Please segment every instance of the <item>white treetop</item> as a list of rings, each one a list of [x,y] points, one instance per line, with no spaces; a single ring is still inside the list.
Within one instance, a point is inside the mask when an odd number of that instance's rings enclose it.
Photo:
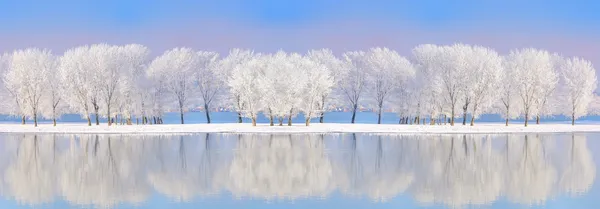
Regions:
[[[318,50],[312,50],[308,52],[306,56],[311,60],[321,65],[325,66],[328,70],[333,80],[334,86],[331,91],[322,92],[325,93],[321,97],[319,105],[320,111],[320,123],[324,123],[324,112],[327,110],[326,107],[329,102],[334,102],[336,101],[329,98],[331,93],[340,89],[338,89],[336,84],[340,83],[341,78],[340,73],[342,73],[345,67],[345,63],[334,55],[331,50],[327,49],[322,49]]]
[[[468,87],[465,91],[469,96],[471,101],[470,109],[471,117],[471,127],[474,123],[474,119],[478,117],[483,113],[487,113],[489,111],[497,97],[496,97],[500,83],[502,74],[502,58],[494,50],[479,46],[475,46],[471,48],[472,56],[469,56],[471,63],[469,68],[467,85]]]
[[[10,115],[19,116],[23,117],[23,123],[24,121],[24,117],[20,109],[21,104],[20,100],[21,98],[16,95],[16,91],[18,87],[15,82],[10,81],[6,79],[6,75],[10,68],[12,59],[12,54],[7,53],[0,55],[0,97],[4,98],[0,103],[0,113]]]
[[[12,59],[9,70],[6,73],[4,77],[4,81],[8,86],[12,87],[15,94],[19,99],[20,103],[21,112],[34,120],[34,125],[37,126],[37,117],[41,112],[40,107],[42,103],[42,98],[48,93],[47,88],[49,80],[49,74],[54,72],[54,68],[56,67],[55,58],[48,50],[42,50],[35,48],[30,48],[28,49],[15,51],[12,55]]]
[[[287,59],[289,63],[284,71],[286,71],[285,75],[281,76],[282,85],[277,87],[278,95],[280,95],[278,99],[282,105],[280,107],[277,111],[279,117],[288,117],[288,125],[291,125],[292,118],[296,116],[299,111],[299,107],[301,104],[305,86],[309,81],[303,71],[303,68],[307,67],[309,60],[300,55],[295,53],[289,55]]]
[[[210,115],[209,113],[213,103],[223,91],[226,85],[225,82],[226,75],[224,69],[218,67],[217,64],[218,53],[214,52],[210,52],[200,51],[198,54],[198,64],[195,70],[195,77],[197,84],[199,95],[201,99],[204,104],[204,108],[206,113],[207,123],[211,123]]]
[[[177,106],[180,113],[180,120],[181,124],[184,124],[184,120],[183,115],[185,111],[187,111],[189,100],[194,87],[194,71],[198,65],[198,56],[196,52],[188,48],[176,48],[166,52],[162,55],[156,58],[150,65],[148,71],[151,78],[158,79],[165,79],[161,82],[167,92],[171,94],[177,103]]]
[[[65,93],[64,90],[64,85],[61,81],[60,73],[58,67],[58,59],[55,58],[53,66],[50,71],[47,75],[47,82],[46,86],[47,94],[42,98],[41,105],[41,111],[43,118],[53,119],[53,125],[56,126],[56,120],[61,117],[63,113],[67,112],[65,103],[63,98]]]
[[[302,91],[299,97],[300,101],[299,108],[304,114],[306,126],[310,124],[310,119],[316,117],[321,117],[325,110],[324,108],[325,100],[332,90],[335,81],[332,75],[332,72],[327,66],[315,61],[309,57],[302,59],[302,60],[299,70],[303,75],[305,81],[301,89]]]
[[[597,86],[597,79],[595,70],[591,62],[577,57],[565,59],[560,65],[560,92],[561,104],[563,105],[561,113],[572,118],[572,124],[574,125],[576,119],[583,116],[587,115],[589,106],[593,98],[595,90]]]
[[[124,55],[118,46],[114,46],[105,44],[99,44],[90,46],[90,61],[93,73],[97,76],[94,80],[95,81],[95,85],[99,87],[100,99],[103,104],[102,108],[107,112],[103,115],[107,117],[109,127],[112,123],[112,119],[115,115],[117,111],[117,105],[115,105],[116,101],[119,96],[118,93],[120,93],[118,88],[119,84],[124,77],[122,76],[127,66],[123,61]]]
[[[83,46],[67,50],[60,59],[59,69],[60,77],[61,77],[60,81],[64,86],[64,94],[63,94],[65,101],[73,112],[79,114],[88,120],[88,125],[92,126],[90,116],[92,106],[90,98],[91,97],[94,86],[92,82],[93,78],[92,77],[91,69],[88,64],[87,58],[89,55],[89,46]]]
[[[122,61],[123,69],[121,81],[119,85],[119,94],[121,97],[118,102],[121,110],[120,114],[127,118],[127,124],[132,125],[132,117],[137,116],[144,116],[147,110],[146,108],[151,104],[146,104],[144,100],[147,95],[148,89],[147,91],[149,81],[146,78],[145,71],[150,51],[147,47],[137,44],[131,44],[120,47],[122,55]]]
[[[515,87],[519,96],[521,104],[521,110],[519,111],[525,120],[525,126],[527,126],[529,119],[534,115],[538,115],[540,110],[537,104],[544,103],[554,88],[557,81],[557,76],[553,68],[552,55],[545,51],[530,48],[512,51],[506,58],[506,68],[510,68],[514,71]]]
[[[343,96],[350,105],[350,107],[352,110],[352,116],[351,123],[354,123],[358,106],[367,87],[367,82],[366,57],[366,53],[362,51],[345,52],[343,56],[344,57],[345,65],[341,70],[340,76],[342,77],[338,86]]]
[[[415,70],[412,64],[405,58],[401,56],[395,51],[384,48],[372,48],[367,52],[366,59],[368,74],[367,80],[369,84],[368,87],[369,92],[374,99],[375,105],[377,107],[378,117],[378,124],[381,124],[381,116],[384,104],[388,99],[389,96],[395,91],[399,90],[401,91],[406,88],[407,82],[409,80],[415,76]]]
[[[510,119],[515,119],[519,117],[519,110],[521,109],[520,105],[522,104],[520,101],[517,87],[518,85],[516,77],[516,70],[517,69],[510,67],[510,61],[503,57],[503,63],[502,72],[499,79],[498,94],[499,101],[498,108],[498,113],[506,120],[505,123],[507,127]]]
[[[267,92],[264,86],[260,85],[260,81],[266,68],[267,68],[270,56],[258,55],[246,62],[236,66],[233,70],[229,79],[228,78],[228,83],[230,90],[234,94],[239,96],[240,110],[241,116],[252,119],[253,125],[256,125],[256,120],[260,111],[264,110],[264,104],[263,100]]]
[[[219,61],[217,65],[220,70],[225,76],[226,83],[225,88],[229,88],[228,91],[230,96],[229,101],[233,106],[236,111],[238,111],[238,122],[242,124],[242,118],[240,110],[242,109],[239,92],[236,92],[231,89],[228,83],[231,76],[237,66],[245,63],[251,59],[256,56],[254,52],[250,50],[236,49],[230,51],[228,56]]]

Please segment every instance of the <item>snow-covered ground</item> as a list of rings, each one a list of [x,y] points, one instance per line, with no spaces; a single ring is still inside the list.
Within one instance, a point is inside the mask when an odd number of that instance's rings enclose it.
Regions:
[[[298,124],[293,126],[270,126],[267,124],[258,124],[255,128],[248,123],[204,124],[166,125],[119,125],[109,127],[105,124],[89,126],[86,124],[76,123],[78,124],[60,124],[54,127],[50,124],[42,124],[38,127],[34,127],[30,124],[25,125],[15,124],[0,124],[0,133],[115,133],[411,133],[409,134],[422,133],[438,134],[445,133],[549,133],[574,132],[600,132],[600,124],[580,124],[573,126],[569,124],[550,124],[532,125],[525,127],[521,124],[513,124],[507,127],[503,124],[497,123],[477,124],[474,126],[464,126],[460,125],[452,126],[409,125],[345,124],[326,123],[322,124],[316,123],[307,127],[302,124]]]

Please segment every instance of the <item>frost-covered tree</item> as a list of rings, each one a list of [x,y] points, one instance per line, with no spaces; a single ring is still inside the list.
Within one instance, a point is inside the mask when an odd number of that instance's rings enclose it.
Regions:
[[[48,74],[54,72],[55,64],[55,58],[49,50],[43,50],[35,48],[30,48],[28,49],[15,51],[12,55],[12,59],[8,71],[4,77],[4,82],[9,86],[14,87],[13,89],[20,103],[21,112],[34,120],[34,126],[37,126],[38,115],[41,111],[40,107],[42,102],[42,98],[47,94],[47,83],[50,82]]]
[[[239,111],[243,117],[251,118],[253,126],[256,126],[256,120],[260,111],[264,110],[264,103],[263,99],[266,94],[265,86],[261,85],[260,79],[268,64],[270,56],[262,55],[256,55],[254,58],[235,66],[227,82],[233,95],[239,96]]]
[[[111,126],[113,121],[113,116],[116,111],[116,107],[115,103],[119,95],[118,87],[123,77],[122,74],[125,70],[123,69],[128,66],[124,61],[124,54],[120,47],[104,44],[99,44],[90,46],[90,61],[93,72],[96,76],[94,80],[99,89],[100,98],[106,111],[106,116],[108,120],[108,126]]]
[[[363,51],[353,51],[351,52],[347,52],[343,55],[345,63],[344,68],[340,68],[341,72],[340,74],[341,78],[338,87],[348,103],[349,103],[352,110],[352,114],[351,123],[355,123],[356,113],[360,102],[367,86],[367,82],[366,57],[366,53]]]
[[[64,86],[60,79],[60,75],[58,67],[58,59],[55,59],[51,71],[47,75],[46,91],[47,91],[46,95],[42,98],[41,105],[41,112],[43,117],[53,120],[53,126],[56,126],[58,117],[59,119],[62,114],[66,112],[66,106],[63,98],[65,93],[64,90]]]
[[[335,82],[331,72],[325,65],[314,61],[310,57],[306,57],[301,60],[298,71],[302,73],[304,80],[303,86],[300,87],[301,91],[299,99],[300,99],[299,108],[304,114],[305,120],[305,124],[309,126],[311,118],[318,117],[323,117],[324,107],[326,97],[329,95]]]
[[[528,126],[528,120],[534,115],[538,115],[540,110],[538,104],[543,101],[545,102],[549,95],[549,92],[553,91],[557,81],[557,76],[553,67],[553,56],[548,52],[531,48],[514,50],[506,57],[506,67],[513,71],[514,71],[515,87],[519,96],[521,105],[519,111],[525,120],[524,126]]]
[[[184,124],[184,113],[187,109],[190,95],[193,89],[195,77],[194,76],[194,70],[198,64],[198,56],[196,52],[189,48],[176,48],[165,52],[163,55],[156,58],[150,65],[148,71],[151,78],[158,79],[156,78],[163,79],[162,84],[167,92],[168,92],[175,98],[180,114],[180,120],[181,124]]]
[[[217,66],[218,53],[214,52],[210,52],[200,51],[197,56],[198,56],[198,64],[195,70],[195,78],[197,83],[198,91],[204,105],[205,113],[206,113],[207,123],[211,123],[210,112],[213,103],[222,92],[225,86],[225,80],[226,76],[224,73],[223,69]]]
[[[281,105],[277,110],[278,117],[282,118],[287,117],[288,121],[288,126],[292,126],[292,120],[298,113],[300,111],[299,106],[302,101],[302,97],[304,92],[303,89],[308,81],[305,74],[303,72],[303,68],[307,67],[309,61],[302,56],[296,53],[291,53],[287,59],[289,63],[285,69],[286,74],[281,76],[282,86],[277,86],[278,94],[278,99]]]
[[[508,126],[509,124],[509,120],[519,117],[519,108],[520,103],[518,97],[519,97],[515,75],[516,72],[514,68],[509,67],[508,59],[503,59],[503,64],[502,73],[500,73],[500,84],[498,87],[498,95],[499,101],[498,108],[498,112],[505,120],[505,125]]]
[[[262,111],[265,116],[269,118],[270,125],[274,126],[274,120],[279,118],[282,123],[286,110],[283,103],[286,89],[285,82],[290,64],[288,61],[287,53],[280,51],[273,55],[267,55],[263,56],[264,62],[264,66],[258,70],[259,76],[258,85],[263,87],[264,91],[262,102],[263,109]]]
[[[561,109],[563,114],[572,118],[572,125],[575,125],[575,120],[580,117],[587,115],[588,109],[594,95],[594,91],[597,85],[597,79],[595,70],[591,62],[581,58],[576,57],[572,58],[568,58],[560,63],[560,94],[560,104],[563,105]]]
[[[464,50],[466,46],[459,44],[448,46],[439,46],[428,44],[424,45],[419,45],[413,49],[413,55],[417,63],[431,73],[429,79],[436,84],[431,86],[432,90],[439,89],[444,98],[445,102],[449,108],[451,117],[450,123],[453,127],[455,118],[457,102],[464,96],[463,92],[465,83],[466,62],[470,58],[465,56]]]
[[[368,86],[368,91],[374,99],[374,103],[377,108],[378,119],[377,123],[381,125],[381,117],[384,104],[392,93],[398,90],[402,91],[406,86],[408,80],[413,78],[415,74],[414,66],[410,63],[411,62],[394,51],[386,48],[372,48],[367,52],[366,59],[367,68],[368,72],[367,76]]]
[[[466,98],[469,98],[471,104],[470,106],[471,120],[470,125],[474,126],[474,121],[480,114],[488,112],[496,98],[498,88],[500,84],[502,73],[502,58],[494,50],[479,46],[473,46],[471,49],[472,56],[468,59],[470,63],[468,70],[468,79],[467,84],[468,88],[465,89]]]
[[[126,122],[128,125],[132,125],[132,119],[134,116],[139,117],[145,116],[146,108],[151,104],[146,103],[147,92],[152,88],[148,86],[149,81],[146,79],[145,72],[150,50],[145,46],[137,44],[130,44],[121,47],[120,49],[122,54],[122,63],[123,67],[122,78],[120,78],[120,83],[118,87],[119,94],[121,97],[118,101],[121,108],[120,114],[124,117],[126,117]]]
[[[229,88],[229,101],[237,112],[238,114],[238,123],[242,123],[242,114],[240,110],[242,109],[242,104],[240,99],[241,97],[240,93],[235,91],[231,89],[228,83],[228,79],[231,77],[234,70],[237,66],[245,63],[251,59],[253,59],[256,54],[252,50],[236,49],[231,49],[228,56],[219,61],[217,65],[221,72],[225,75],[227,80],[226,83],[225,88]]]
[[[18,83],[6,80],[6,74],[8,73],[11,66],[12,54],[8,53],[0,55],[0,84],[1,82],[0,91],[0,97],[4,99],[0,103],[0,113],[15,116],[21,118],[21,123],[25,124],[26,116],[22,112],[20,108],[21,104],[22,104],[21,99],[17,93],[18,87]]]
[[[95,88],[92,82],[93,79],[91,69],[88,64],[89,46],[81,46],[66,51],[60,59],[59,66],[60,81],[63,85],[64,95],[63,93],[65,103],[70,107],[71,111],[77,113],[86,118],[88,122],[88,126],[92,125],[90,115],[92,106],[91,101],[92,94]]]
[[[318,64],[322,65],[328,70],[330,74],[332,79],[333,79],[334,87],[340,82],[341,76],[339,75],[345,67],[345,63],[334,55],[331,50],[327,49],[321,49],[319,50],[312,50],[307,53],[307,57]],[[324,122],[324,114],[327,109],[326,108],[328,102],[331,101],[330,94],[335,90],[333,89],[330,91],[323,91],[321,97],[319,105],[320,113],[319,120],[320,124]]]

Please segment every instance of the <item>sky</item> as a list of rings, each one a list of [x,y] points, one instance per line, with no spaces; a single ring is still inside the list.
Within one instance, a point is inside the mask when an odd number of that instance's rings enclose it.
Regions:
[[[0,0],[0,53],[30,47],[48,48],[57,54],[62,54],[66,49],[81,45],[100,43],[119,44],[137,43],[149,46],[154,57],[173,47],[189,47],[199,50],[216,51],[224,55],[232,48],[249,48],[259,52],[273,52],[281,50],[303,53],[311,49],[330,48],[337,54],[352,50],[365,50],[371,47],[386,47],[396,50],[403,55],[410,56],[410,50],[418,44],[450,44],[459,42],[491,47],[504,54],[515,48],[534,47],[569,56],[579,56],[592,61],[596,66],[600,66],[600,11],[600,2],[581,0],[562,1],[520,0],[460,0],[380,1],[354,0],[341,1],[331,0],[222,0],[218,1],[154,0],[108,0],[104,1],[70,0],[60,1]]]

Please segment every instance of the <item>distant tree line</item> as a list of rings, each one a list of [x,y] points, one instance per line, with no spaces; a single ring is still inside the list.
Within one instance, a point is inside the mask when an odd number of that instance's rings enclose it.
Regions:
[[[265,114],[271,125],[287,123],[291,125],[291,119],[303,112],[307,127],[313,117],[324,123],[324,114],[331,105],[350,107],[352,111],[351,122],[355,122],[357,109],[361,106],[372,106],[377,113],[380,124],[383,108],[391,109],[399,115],[401,124],[455,124],[455,117],[462,117],[462,125],[473,124],[481,114],[498,114],[505,118],[507,126],[510,119],[522,118],[526,127],[530,118],[540,122],[540,118],[560,114],[571,118],[574,125],[576,119],[589,114],[590,105],[595,104],[596,74],[591,62],[577,57],[565,57],[542,50],[530,48],[514,50],[503,56],[490,48],[463,44],[445,45],[421,44],[413,49],[411,57],[404,57],[387,48],[372,48],[366,51],[350,51],[336,57],[329,49],[311,50],[305,54],[278,52],[271,54],[256,53],[251,50],[232,49],[227,56],[221,57],[216,52],[198,51],[188,48],[174,48],[151,60],[149,48],[138,44],[122,45],[95,44],[97,45],[75,47],[58,56],[45,49],[30,48],[0,55],[0,106],[0,113],[21,117],[23,125],[29,117],[37,127],[38,117],[55,121],[66,113],[77,113],[87,120],[88,125],[100,125],[99,118],[106,118],[110,127],[113,123],[128,124],[162,124],[165,110],[176,109],[180,112],[180,123],[184,124],[184,113],[194,106],[203,106],[206,112],[207,122],[211,123],[210,110],[216,106],[227,106],[237,111],[239,122],[248,117],[255,126],[258,114]]]

